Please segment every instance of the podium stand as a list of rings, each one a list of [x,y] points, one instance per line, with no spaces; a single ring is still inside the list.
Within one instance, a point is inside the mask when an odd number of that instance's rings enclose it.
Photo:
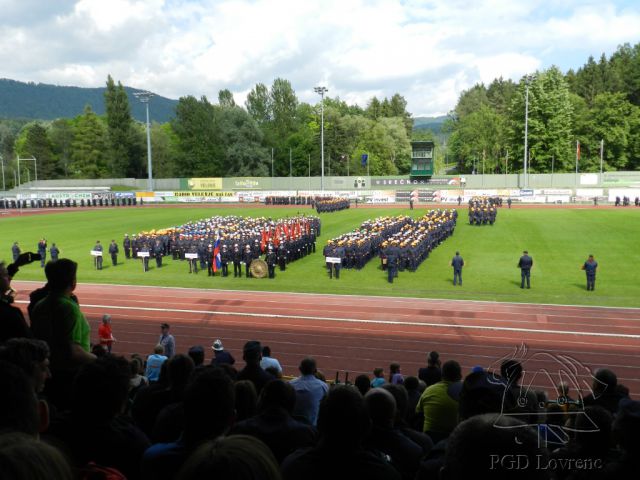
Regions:
[[[192,272],[197,273],[198,271],[197,267],[198,253],[185,253],[185,259],[187,259],[189,263],[190,269],[190,273]]]
[[[97,250],[93,250],[89,253],[93,256],[94,260],[94,268],[97,270],[102,268],[98,268],[100,263],[100,267],[101,267],[103,252]]]
[[[142,259],[143,269],[144,273],[148,271],[148,265],[150,254],[150,252],[146,251],[137,251],[137,256]]]

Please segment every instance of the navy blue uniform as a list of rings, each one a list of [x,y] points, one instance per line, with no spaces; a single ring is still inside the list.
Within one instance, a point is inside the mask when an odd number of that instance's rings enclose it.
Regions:
[[[530,271],[533,265],[533,259],[529,255],[525,253],[519,260],[518,266],[521,270],[521,288],[524,288],[525,280],[528,288],[530,288]]]
[[[587,280],[587,290],[593,291],[595,287],[596,272],[598,264],[593,257],[589,257],[589,258],[584,264],[582,268],[585,271]]]
[[[453,283],[454,287],[458,281],[461,286],[462,284],[462,275],[461,277],[462,268],[464,265],[464,261],[462,257],[458,254],[457,254],[452,258],[451,265],[453,268],[454,274]]]

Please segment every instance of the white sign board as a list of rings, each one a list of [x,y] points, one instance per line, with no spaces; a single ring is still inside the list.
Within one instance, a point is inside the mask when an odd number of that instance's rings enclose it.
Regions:
[[[326,259],[326,263],[341,263],[341,258],[337,257],[325,257]]]
[[[141,251],[137,252],[137,256],[141,258],[148,257],[150,256],[150,252],[146,252]]]
[[[102,251],[93,250],[89,253],[93,256],[97,257],[99,256],[100,258],[103,254],[103,252]]]
[[[197,259],[198,257],[198,253],[185,253],[185,258],[188,259]]]

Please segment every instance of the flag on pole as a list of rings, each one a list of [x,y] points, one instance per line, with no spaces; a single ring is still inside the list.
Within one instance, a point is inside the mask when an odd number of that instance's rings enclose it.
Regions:
[[[580,159],[580,143],[581,142],[577,141],[577,148],[576,153],[578,162]]]
[[[220,241],[219,237],[218,239],[217,237],[213,250],[213,260],[212,264],[213,270],[214,273],[218,271],[221,267]]]
[[[361,157],[361,164],[363,167],[367,166],[368,160],[368,154],[364,153]]]

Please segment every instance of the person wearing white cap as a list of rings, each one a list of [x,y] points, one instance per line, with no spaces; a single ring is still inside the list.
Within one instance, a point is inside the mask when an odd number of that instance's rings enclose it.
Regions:
[[[235,361],[234,357],[227,351],[225,351],[222,343],[220,339],[216,339],[211,347],[214,352],[214,357],[211,361],[211,365],[218,366],[223,364],[234,365]]]

